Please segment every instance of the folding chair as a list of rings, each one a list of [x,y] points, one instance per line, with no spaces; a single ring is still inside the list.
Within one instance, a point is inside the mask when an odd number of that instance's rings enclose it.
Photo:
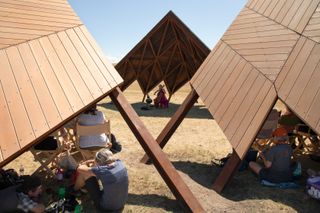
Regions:
[[[273,131],[277,128],[280,115],[279,111],[275,110],[277,109],[272,109],[272,110],[269,114],[262,127],[258,133],[256,138],[255,145],[259,147],[269,145],[271,141]]]
[[[319,136],[309,127],[305,124],[297,124],[294,129],[293,131],[294,135],[298,140],[298,144],[296,147],[296,149],[301,149],[305,148],[310,152],[317,150],[320,144],[319,141]],[[309,143],[307,141],[308,139]]]
[[[76,129],[75,133],[76,139],[75,145],[77,149],[81,154],[84,160],[86,160],[93,159],[97,151],[103,147],[83,148],[81,148],[80,145],[80,137],[82,136],[99,135],[104,133],[105,134],[106,134],[109,140],[110,143],[111,141],[111,135],[110,124],[110,120],[104,120],[106,121],[102,124],[100,124],[92,126],[87,126],[81,125],[78,123],[76,123]]]
[[[52,175],[56,174],[55,173],[52,169],[49,168],[50,163],[52,167],[56,167],[55,163],[56,159],[60,153],[64,152],[67,147],[69,141],[65,141],[65,138],[68,138],[67,133],[66,131],[62,132],[60,129],[53,134],[53,136],[49,136],[48,138],[34,146],[30,149],[30,151],[33,155],[36,162],[37,160],[40,164],[40,167],[34,172],[35,174],[43,170],[49,171],[48,172]]]

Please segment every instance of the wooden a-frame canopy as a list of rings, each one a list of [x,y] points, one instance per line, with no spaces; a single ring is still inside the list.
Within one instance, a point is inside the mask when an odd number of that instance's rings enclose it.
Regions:
[[[279,97],[293,112],[316,132],[320,133],[320,31],[320,0],[249,0],[246,5],[198,70],[190,82],[194,88],[158,137],[157,141],[163,148],[199,96],[202,99],[233,147],[233,154],[214,183],[213,188],[220,193],[231,178],[250,147],[270,111]],[[148,157],[144,156],[143,161],[147,161]]]
[[[123,80],[114,68],[106,59],[99,47],[66,0],[0,0],[0,129],[0,166],[3,166],[21,154],[75,117],[89,107],[109,95],[118,108],[147,154],[153,159],[155,166],[179,202],[186,211],[202,212],[204,211],[199,203],[139,118],[131,106],[126,100],[118,86]]]
[[[190,29],[170,10],[164,17],[120,62],[116,65],[116,69],[124,80],[124,82],[121,86],[121,89],[124,90],[137,80],[143,92],[144,96],[148,93],[161,82],[164,81],[170,97],[187,82],[189,81],[210,52],[210,51]]]

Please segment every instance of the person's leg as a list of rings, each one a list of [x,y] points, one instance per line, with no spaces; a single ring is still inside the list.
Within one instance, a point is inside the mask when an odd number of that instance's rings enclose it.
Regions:
[[[249,161],[249,167],[255,174],[259,175],[260,171],[262,168],[263,167],[259,164],[255,162],[251,161],[250,163]]]
[[[86,180],[85,181],[85,188],[88,192],[91,199],[94,203],[95,207],[98,209],[102,209],[100,205],[100,203],[101,197],[103,192],[100,189],[97,178],[94,176],[92,176]]]

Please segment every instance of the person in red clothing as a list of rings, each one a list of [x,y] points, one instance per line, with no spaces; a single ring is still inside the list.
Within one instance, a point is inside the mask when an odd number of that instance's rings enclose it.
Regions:
[[[168,100],[166,96],[166,92],[163,85],[161,84],[160,83],[159,88],[157,91],[155,91],[154,95],[158,95],[157,96],[154,100],[154,104],[156,108],[160,107],[161,108],[167,108],[168,106],[169,101]]]

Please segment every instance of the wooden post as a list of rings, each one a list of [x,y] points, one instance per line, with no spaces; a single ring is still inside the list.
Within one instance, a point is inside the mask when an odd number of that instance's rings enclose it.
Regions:
[[[117,107],[121,114],[132,131],[143,148],[145,152],[149,155],[158,171],[184,210],[184,211],[191,212],[204,212],[204,210],[198,201],[190,190],[185,183],[172,164],[163,152],[153,137],[139,118],[139,117],[132,107],[127,101],[119,88],[117,87],[111,92],[110,96],[112,100]]]
[[[143,103],[145,100],[146,96],[145,92],[142,100]]]
[[[239,166],[241,162],[241,160],[235,150],[233,148],[233,152],[231,156],[226,163],[223,168],[219,175],[213,184],[212,187],[216,192],[221,193],[224,188],[228,183],[233,176],[235,172]]]
[[[199,96],[198,95],[194,89],[193,89],[173,116],[159,135],[156,140],[159,144],[162,149],[166,144],[175,131],[181,123],[193,105],[197,100]],[[147,163],[149,162],[149,158],[147,154],[145,154],[143,158],[141,160],[142,163]]]

